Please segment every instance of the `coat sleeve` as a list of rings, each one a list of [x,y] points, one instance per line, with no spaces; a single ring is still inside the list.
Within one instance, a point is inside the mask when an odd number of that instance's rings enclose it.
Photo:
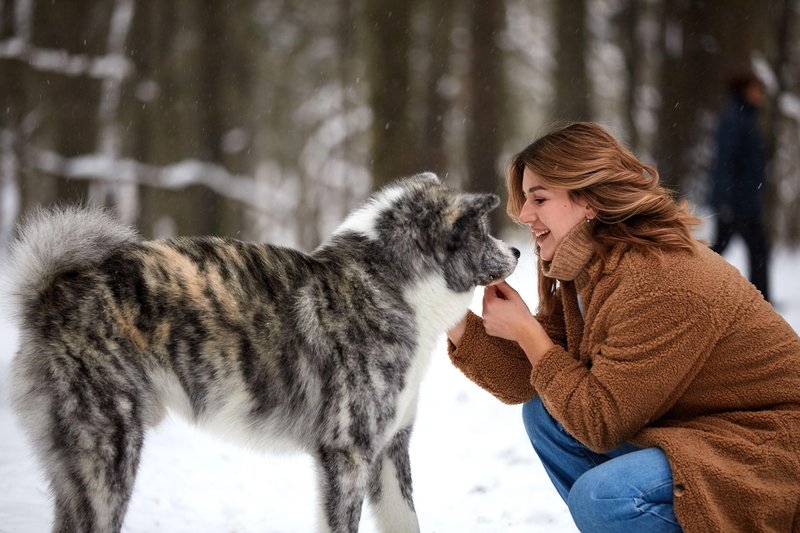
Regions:
[[[605,337],[592,345],[591,365],[584,364],[558,345],[548,351],[532,371],[531,381],[549,412],[576,438],[590,448],[601,453],[610,450],[631,439],[643,428],[667,412],[696,376],[712,349],[715,338],[708,332],[716,330],[708,324],[714,321],[712,313],[700,303],[698,296],[680,292],[636,293],[617,295],[603,303],[609,315],[602,320],[607,324]]]
[[[465,332],[457,347],[448,340],[448,353],[453,364],[458,368],[471,380],[504,403],[515,404],[526,402],[534,396],[534,390],[530,381],[531,365],[524,351],[514,342],[488,335],[485,331],[482,319],[469,311]]]

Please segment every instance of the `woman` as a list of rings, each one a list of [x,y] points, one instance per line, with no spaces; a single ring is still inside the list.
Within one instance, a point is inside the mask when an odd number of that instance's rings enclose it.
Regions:
[[[485,289],[482,319],[471,313],[448,333],[451,359],[468,377],[506,403],[523,403],[523,420],[533,446],[581,531],[800,532],[800,338],[733,266],[692,237],[690,230],[698,221],[661,186],[655,169],[640,162],[604,129],[593,123],[575,123],[543,136],[514,157],[508,170],[508,214],[531,229],[538,252],[539,310],[534,317],[516,291],[504,282]]]

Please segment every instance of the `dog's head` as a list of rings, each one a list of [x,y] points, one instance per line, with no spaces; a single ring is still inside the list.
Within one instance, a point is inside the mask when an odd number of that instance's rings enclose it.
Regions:
[[[516,267],[519,251],[490,236],[487,214],[499,204],[499,198],[493,194],[462,193],[445,186],[434,173],[425,173],[394,182],[375,193],[361,208],[353,212],[336,231],[334,236],[353,234],[381,244],[382,254],[404,278],[437,273],[442,276],[451,290],[461,292],[472,290],[478,285],[488,285],[506,278]]]

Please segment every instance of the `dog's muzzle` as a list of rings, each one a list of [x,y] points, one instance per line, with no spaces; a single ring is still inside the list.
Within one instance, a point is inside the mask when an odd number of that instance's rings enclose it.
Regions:
[[[489,286],[498,284],[504,281],[514,270],[521,255],[521,253],[516,247],[509,247],[509,250],[514,257],[513,264],[508,265],[508,268],[506,272],[491,272],[484,276],[479,276],[476,281],[476,285],[483,286]]]

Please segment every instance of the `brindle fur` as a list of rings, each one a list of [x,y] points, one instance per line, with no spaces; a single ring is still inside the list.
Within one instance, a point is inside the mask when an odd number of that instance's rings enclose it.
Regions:
[[[424,174],[396,183],[379,192],[345,221],[329,240],[311,254],[276,246],[209,237],[143,241],[103,211],[72,208],[40,212],[22,227],[11,256],[15,308],[20,321],[21,345],[13,367],[13,398],[16,411],[35,444],[53,491],[56,532],[109,532],[121,530],[147,429],[158,423],[169,408],[197,424],[260,449],[301,449],[315,456],[319,473],[321,530],[357,532],[364,496],[374,505],[379,524],[384,531],[413,531],[419,529],[413,506],[408,448],[420,380],[438,336],[465,314],[474,286],[509,275],[519,253],[488,235],[485,214],[499,203],[496,196],[458,193],[442,185],[434,175]]]

